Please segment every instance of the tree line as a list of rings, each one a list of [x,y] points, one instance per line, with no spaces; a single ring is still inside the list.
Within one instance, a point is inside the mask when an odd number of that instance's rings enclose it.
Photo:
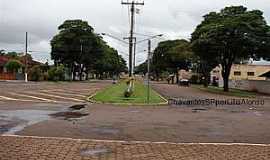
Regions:
[[[192,34],[190,40],[172,40],[160,42],[153,53],[153,57],[151,63],[151,67],[152,74],[157,80],[164,73],[174,74],[178,79],[178,70],[183,69],[187,70],[192,69],[203,76],[207,87],[209,82],[211,70],[215,67],[221,65],[224,84],[224,91],[229,91],[229,77],[232,65],[235,63],[239,63],[244,60],[251,58],[257,59],[261,58],[270,59],[270,27],[263,16],[263,12],[259,10],[253,10],[249,11],[245,6],[232,6],[231,7],[227,7],[218,12],[211,12],[203,17],[203,21],[198,25]],[[138,72],[146,72],[147,61],[136,68]]]
[[[62,65],[69,70],[68,72],[74,81],[79,76],[79,80],[83,80],[84,74],[87,80],[89,73],[95,74],[98,78],[111,77],[115,75],[118,75],[122,72],[126,72],[127,69],[126,62],[120,54],[113,48],[106,44],[106,43],[99,34],[94,33],[94,29],[85,21],[79,20],[68,20],[58,27],[59,32],[51,41],[51,46],[52,50],[51,53],[51,57],[54,61],[56,66]]]

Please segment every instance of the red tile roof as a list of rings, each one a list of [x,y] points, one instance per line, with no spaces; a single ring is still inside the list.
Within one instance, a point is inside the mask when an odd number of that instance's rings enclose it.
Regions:
[[[9,58],[5,56],[0,56],[0,66],[4,66],[9,60]]]

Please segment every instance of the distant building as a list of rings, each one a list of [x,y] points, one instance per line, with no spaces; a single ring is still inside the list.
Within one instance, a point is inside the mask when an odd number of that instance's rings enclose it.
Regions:
[[[268,61],[261,60],[259,61],[255,61],[251,60],[246,64],[233,64],[229,78],[231,80],[257,80],[262,81],[267,79],[267,77],[263,77],[260,75],[266,74],[264,73],[270,72],[270,62]],[[223,86],[223,79],[221,71],[222,66],[218,66],[212,70],[211,73],[211,82],[213,83],[214,81],[218,82],[220,87]]]
[[[0,80],[12,80],[17,79],[14,77],[16,77],[14,73],[8,73],[6,68],[5,67],[6,63],[11,59],[5,56],[0,56]]]
[[[270,71],[268,72],[263,74],[259,77],[263,77],[267,79],[266,80],[270,81]]]
[[[20,69],[19,72],[15,73],[9,72],[8,71],[5,67],[5,65],[13,58],[11,58],[7,56],[3,55],[4,56],[0,56],[0,80],[20,80],[24,79],[23,68]],[[40,65],[42,64],[38,62],[33,60],[31,57],[28,57],[27,60],[27,64],[28,68],[31,68],[36,65]],[[21,56],[17,59],[23,64],[25,64],[25,56]]]

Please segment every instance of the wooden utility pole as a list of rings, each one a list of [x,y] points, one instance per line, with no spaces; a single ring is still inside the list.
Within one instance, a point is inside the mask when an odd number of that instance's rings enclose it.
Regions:
[[[134,55],[133,60],[133,74],[135,72],[136,62],[136,45],[137,39],[138,38],[134,37],[134,50],[133,57]]]
[[[136,46],[137,38],[135,37],[133,37],[134,42],[133,45],[133,50],[134,48],[133,53],[133,63],[131,71],[132,71],[132,73],[133,75],[135,71],[136,59]],[[131,38],[129,37],[124,37],[124,40],[128,39],[126,40],[128,40]]]
[[[123,2],[122,0],[122,5],[131,5],[131,25],[130,29],[129,46],[129,77],[133,77],[132,69],[133,67],[133,46],[134,32],[135,16],[135,5],[144,5],[144,2],[140,3],[138,2],[134,2],[136,1],[132,0],[132,2]]]

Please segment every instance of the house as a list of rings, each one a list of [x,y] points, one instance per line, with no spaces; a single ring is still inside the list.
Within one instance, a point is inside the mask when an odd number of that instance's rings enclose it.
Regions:
[[[270,71],[270,62],[268,61],[261,60],[259,61],[255,61],[251,60],[246,64],[234,64],[232,65],[231,72],[229,78],[230,81],[250,80],[263,81],[264,81],[268,78],[266,77],[260,76]],[[212,70],[211,73],[211,81],[212,83],[217,82],[221,88],[223,85],[223,79],[221,71],[222,66],[218,66]]]
[[[270,71],[266,73],[265,73],[258,77],[262,77],[266,78],[266,80],[270,81]]]
[[[17,71],[19,72],[13,73],[15,72],[9,72],[5,67],[5,65],[13,58],[3,55],[1,56],[0,57],[0,80],[23,80],[24,78],[24,67],[23,67]],[[19,56],[19,57],[15,59],[19,61],[23,64],[27,63],[28,68],[31,68],[36,65],[41,65],[41,63],[33,60],[31,56],[27,56],[27,62],[25,56]]]
[[[13,73],[7,72],[7,69],[5,67],[6,63],[11,59],[5,56],[0,56],[0,80],[14,80],[16,79],[16,75]]]

